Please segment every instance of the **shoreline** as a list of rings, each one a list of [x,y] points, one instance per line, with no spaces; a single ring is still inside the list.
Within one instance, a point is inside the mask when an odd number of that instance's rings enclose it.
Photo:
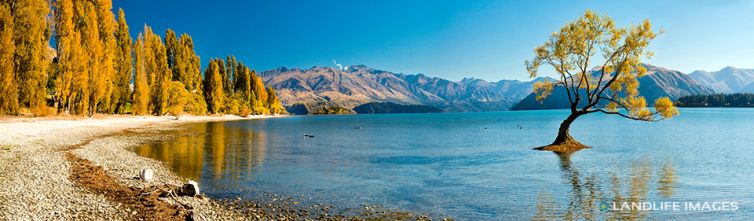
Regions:
[[[337,207],[317,203],[304,208],[290,196],[274,196],[280,204],[270,201],[257,201],[238,198],[232,199],[225,198],[213,199],[203,194],[196,197],[170,195],[161,196],[165,191],[180,186],[188,181],[171,170],[164,162],[136,154],[132,149],[145,143],[169,140],[180,134],[184,124],[194,123],[262,119],[288,116],[256,115],[245,118],[233,115],[215,116],[184,116],[177,120],[173,117],[143,116],[96,115],[92,118],[69,117],[35,118],[0,118],[0,193],[0,220],[256,220],[432,220],[425,215],[388,209],[378,205],[365,205],[361,208],[339,208],[344,209],[356,209],[354,214],[343,214],[335,211]],[[138,177],[143,168],[155,171],[152,182],[141,181]]]
[[[183,116],[177,121],[174,117],[144,116],[99,115],[92,118],[68,117],[33,118],[0,118],[0,209],[0,220],[21,220],[80,219],[135,220],[141,219],[152,220],[167,218],[152,216],[153,210],[144,210],[90,188],[90,183],[83,183],[75,178],[82,175],[73,173],[85,165],[103,172],[103,177],[113,181],[106,184],[104,189],[144,190],[164,185],[181,185],[187,181],[174,173],[162,162],[137,155],[130,149],[143,143],[167,139],[171,136],[168,132],[178,130],[180,125],[191,123],[273,118],[282,116],[259,116],[241,117],[232,115],[216,116]],[[229,208],[218,201],[204,197],[175,197],[162,199],[153,202],[165,202],[170,206],[189,208],[191,218],[198,220],[238,220],[265,214],[263,211],[246,211],[242,214],[235,210]],[[154,170],[154,180],[149,183],[135,178],[141,170],[146,168]],[[97,174],[88,169],[85,174]]]

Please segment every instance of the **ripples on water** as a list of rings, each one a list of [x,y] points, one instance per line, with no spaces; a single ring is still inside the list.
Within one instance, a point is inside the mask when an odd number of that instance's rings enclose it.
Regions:
[[[435,217],[451,216],[461,220],[559,220],[726,219],[745,219],[754,215],[752,207],[754,178],[747,169],[754,167],[754,156],[750,149],[754,144],[754,109],[683,109],[680,117],[654,124],[594,114],[578,119],[571,130],[574,137],[593,148],[566,155],[535,151],[530,148],[550,143],[555,136],[558,125],[568,113],[561,110],[481,113],[365,115],[339,116],[297,116],[287,118],[192,124],[175,140],[145,145],[135,150],[138,154],[163,161],[181,176],[199,181],[210,196],[260,198],[262,192],[296,197],[309,202],[321,202],[346,207],[357,207],[363,204],[383,204],[391,208],[427,213]],[[678,201],[739,201],[739,211],[601,211],[600,203],[643,202]],[[313,134],[313,139],[302,134]]]

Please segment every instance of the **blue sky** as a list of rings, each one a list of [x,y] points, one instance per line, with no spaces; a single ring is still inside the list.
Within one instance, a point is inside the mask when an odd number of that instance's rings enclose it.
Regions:
[[[141,30],[145,22],[162,36],[168,27],[179,33],[187,32],[192,36],[203,65],[211,58],[232,54],[258,71],[284,66],[289,67],[334,66],[333,59],[344,65],[364,64],[378,69],[407,73],[420,73],[456,80],[471,77],[494,81],[502,79],[528,79],[523,63],[534,55],[532,50],[565,23],[578,17],[588,8],[612,16],[619,25],[636,24],[648,17],[656,27],[665,28],[665,33],[657,38],[650,47],[656,56],[646,62],[688,73],[694,70],[718,70],[726,66],[754,69],[754,2],[746,1],[526,1],[413,1],[403,0],[323,1],[249,1],[245,0],[211,1],[181,0],[115,0],[114,9],[123,8],[134,38]]]

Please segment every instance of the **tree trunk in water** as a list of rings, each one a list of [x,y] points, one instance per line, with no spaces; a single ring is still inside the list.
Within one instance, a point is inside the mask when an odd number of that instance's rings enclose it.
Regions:
[[[561,124],[559,128],[558,134],[555,140],[552,144],[552,145],[556,145],[570,143],[579,143],[576,141],[570,136],[569,131],[570,126],[580,115],[575,113],[571,113]]]
[[[562,122],[559,129],[558,134],[555,140],[552,144],[545,146],[534,148],[536,150],[552,151],[558,154],[565,154],[572,153],[579,150],[589,147],[582,144],[577,141],[571,137],[569,133],[569,129],[571,125],[577,118],[583,114],[576,112],[574,109],[569,116]]]

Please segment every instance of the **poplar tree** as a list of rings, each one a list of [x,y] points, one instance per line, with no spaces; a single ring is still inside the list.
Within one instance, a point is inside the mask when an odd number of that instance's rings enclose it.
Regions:
[[[257,76],[255,72],[253,71],[252,70],[251,77],[251,86],[254,93],[257,97],[258,101],[260,101],[265,104],[268,98],[268,94],[263,83],[261,78]]]
[[[123,9],[119,9],[119,11],[116,35],[116,57],[114,66],[115,70],[115,76],[113,80],[113,88],[112,99],[113,105],[112,109],[114,113],[118,113],[120,114],[125,113],[125,108],[130,96],[130,84],[132,77],[132,72],[133,68],[132,63],[132,39],[130,34],[128,25],[125,18],[125,14]]]
[[[283,114],[287,113],[285,109],[278,98],[273,87],[272,86],[268,86],[268,97],[267,102],[268,108],[271,114]]]
[[[177,74],[179,73],[175,70],[176,64],[176,57],[179,52],[180,48],[179,44],[178,39],[175,32],[171,29],[167,29],[165,36],[165,44],[167,57],[167,61],[169,68],[173,70],[173,79],[178,79]]]
[[[266,88],[261,79],[248,67],[231,55],[223,59],[213,59],[202,76],[200,57],[194,52],[194,40],[186,32],[179,36],[172,30],[167,30],[164,42],[147,24],[133,44],[123,10],[119,8],[117,20],[113,13],[111,0],[0,0],[0,115],[17,114],[27,109],[34,115],[44,115],[47,111],[46,98],[50,96],[59,113],[65,113],[90,116],[96,113],[125,113],[128,102],[132,102],[132,113],[138,115],[149,114],[162,115],[168,112],[177,113],[187,111],[193,114],[219,113],[248,113],[250,106],[254,113],[263,114],[284,112],[273,88]],[[55,7],[51,18],[48,4]],[[133,78],[133,94],[130,84]],[[56,38],[50,42],[51,34]]]
[[[223,65],[223,61],[219,59],[213,59],[205,71],[204,78],[205,76],[204,85],[205,97],[209,111],[213,114],[218,114],[222,106],[225,95],[224,95],[222,74],[221,76],[219,67]]]
[[[196,53],[194,47],[194,43],[192,37],[185,33],[181,35],[179,40],[181,45],[180,55],[181,61],[179,68],[181,71],[181,80],[186,86],[188,91],[193,93],[196,92],[200,92],[197,94],[201,94],[201,84],[202,80],[201,69],[201,62],[200,58]]]
[[[223,86],[224,90],[227,95],[232,95],[234,91],[233,86],[233,79],[235,78],[236,72],[237,61],[235,57],[236,56],[227,56],[226,58],[224,72],[221,72],[223,79]]]
[[[94,104],[96,108],[92,111],[98,111],[104,113],[114,113],[113,108],[111,106],[111,98],[115,88],[113,83],[116,76],[116,73],[114,65],[118,48],[115,35],[116,25],[115,17],[112,11],[112,0],[96,0],[96,7],[99,32],[99,38],[101,46],[101,55],[98,68],[99,78],[100,79],[97,92],[102,92],[99,95],[98,102]]]
[[[146,74],[145,51],[145,40],[143,34],[139,34],[137,40],[133,46],[134,70],[134,91],[132,101],[132,111],[134,115],[143,115],[148,114],[150,91],[147,74]]]
[[[18,100],[19,104],[29,108],[32,114],[39,115],[45,114],[47,109],[45,100],[47,79],[47,70],[48,64],[47,55],[49,50],[48,43],[50,30],[46,18],[50,11],[46,1],[38,0],[1,0],[0,2],[5,3],[8,7],[13,18],[13,41],[15,46],[13,59],[15,78],[18,88]]]
[[[161,38],[156,35],[154,35],[151,42],[153,51],[151,53],[154,59],[154,65],[151,74],[154,75],[155,81],[153,87],[154,94],[153,95],[153,113],[157,115],[162,115],[167,113],[168,103],[170,84],[172,76],[170,68],[169,70],[166,50]]]
[[[185,87],[181,82],[177,81],[171,81],[170,86],[169,92],[168,107],[168,113],[169,113],[177,118],[182,114],[186,106],[189,95]]]
[[[169,29],[166,33],[166,38],[165,42],[166,46],[166,50],[168,57],[168,63],[173,75],[172,80],[179,81],[184,85],[189,92],[200,92],[201,78],[201,72],[199,59],[194,50],[194,44],[192,39],[188,34],[184,33],[178,39],[175,33]]]
[[[86,107],[84,111],[89,116],[93,115],[97,110],[98,105],[106,92],[106,74],[101,72],[101,59],[104,55],[104,49],[100,39],[99,22],[95,5],[90,2],[83,2],[84,6],[83,17],[82,40],[83,45],[89,55],[86,66],[88,78],[88,93],[89,99],[86,103]]]
[[[156,115],[162,115],[166,113],[168,104],[167,105],[170,82],[172,74],[168,67],[166,50],[164,45],[160,36],[153,33],[151,27],[145,24],[143,33],[144,39],[144,47],[143,56],[148,84],[150,89],[149,95],[149,111]]]
[[[268,114],[270,113],[266,105],[268,97],[265,87],[260,77],[256,76],[255,70],[254,72],[253,69],[250,75],[251,79],[250,81],[250,85],[252,93],[252,97],[251,104],[254,114]]]
[[[81,47],[80,56],[71,56],[71,62],[73,74],[72,93],[69,100],[71,112],[78,115],[89,114],[90,92],[90,85],[91,57],[94,56],[91,49],[86,41],[92,41],[90,36],[87,36],[91,31],[86,30],[87,23],[85,18],[88,2],[83,1],[74,1],[74,15],[73,19],[76,31],[72,32],[75,39],[73,44]],[[72,54],[76,54],[75,46],[71,48]],[[86,47],[87,51],[83,52]]]
[[[248,67],[243,64],[239,62],[237,69],[237,75],[235,78],[235,87],[236,93],[240,93],[244,101],[250,104],[253,101],[251,97],[252,92],[251,89],[251,72]]]
[[[18,87],[16,84],[14,73],[14,61],[13,59],[15,48],[13,40],[14,25],[14,21],[9,7],[6,3],[0,2],[0,115],[11,114],[16,114],[18,110]]]
[[[74,11],[73,0],[58,0],[56,3],[56,13],[55,17],[56,27],[56,39],[58,55],[58,67],[54,86],[58,107],[58,112],[63,113],[73,113],[72,106],[72,102],[77,101],[74,97],[74,80],[76,75],[81,73],[82,63],[82,54],[80,42],[80,35],[76,28],[74,21]]]

